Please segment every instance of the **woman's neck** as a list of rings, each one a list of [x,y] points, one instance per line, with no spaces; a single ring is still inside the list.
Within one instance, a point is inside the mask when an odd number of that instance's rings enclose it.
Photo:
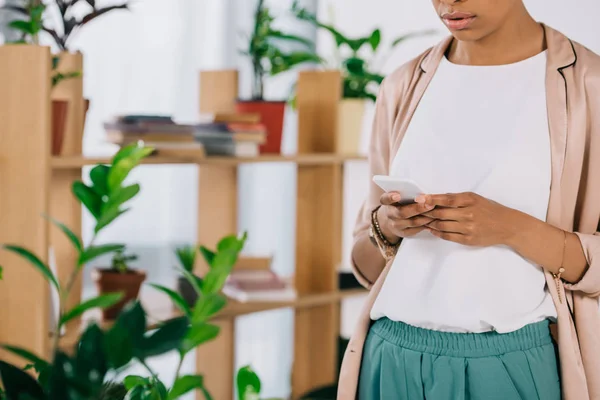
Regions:
[[[498,65],[514,63],[526,59],[542,52],[546,47],[544,29],[526,12],[520,17],[514,18],[496,31],[477,41],[461,41],[454,39],[447,53],[447,58],[455,64],[472,65]]]

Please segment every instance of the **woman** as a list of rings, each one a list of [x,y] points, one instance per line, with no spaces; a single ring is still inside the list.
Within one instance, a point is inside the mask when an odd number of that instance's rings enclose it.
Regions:
[[[596,236],[600,213],[600,181],[592,177],[600,168],[600,87],[600,57],[554,30],[538,23],[529,15],[522,0],[433,0],[434,9],[453,35],[386,78],[378,99],[370,153],[371,175],[389,175],[412,180],[429,192],[407,205],[399,205],[402,193],[385,193],[373,183],[358,220],[352,257],[358,279],[371,290],[362,317],[347,349],[340,376],[338,399],[449,399],[548,399],[566,398],[571,400],[600,399],[600,320],[597,297],[600,293],[600,236]]]

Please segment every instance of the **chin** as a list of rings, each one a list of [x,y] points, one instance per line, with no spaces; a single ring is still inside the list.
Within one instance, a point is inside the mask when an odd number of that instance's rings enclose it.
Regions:
[[[478,31],[474,30],[467,29],[465,30],[461,30],[451,31],[452,36],[456,39],[460,41],[478,41],[482,39],[485,35]]]

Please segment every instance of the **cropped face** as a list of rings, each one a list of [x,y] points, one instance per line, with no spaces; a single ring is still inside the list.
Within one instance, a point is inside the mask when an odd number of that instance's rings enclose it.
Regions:
[[[498,30],[511,18],[522,10],[524,6],[521,0],[432,0],[433,4],[438,15],[456,39],[467,41],[475,41],[480,40]]]

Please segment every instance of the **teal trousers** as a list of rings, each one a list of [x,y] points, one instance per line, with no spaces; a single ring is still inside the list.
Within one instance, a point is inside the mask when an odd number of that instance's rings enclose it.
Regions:
[[[446,333],[418,328],[384,318],[373,322],[365,344],[359,384],[359,400],[559,400],[561,396],[556,351],[550,334],[548,321],[532,324],[514,332],[503,334],[492,332],[476,334]]]

